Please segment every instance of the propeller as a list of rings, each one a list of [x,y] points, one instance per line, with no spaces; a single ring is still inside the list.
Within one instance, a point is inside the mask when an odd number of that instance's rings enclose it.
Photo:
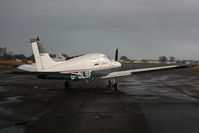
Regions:
[[[116,50],[115,57],[115,61],[118,61],[118,47]]]

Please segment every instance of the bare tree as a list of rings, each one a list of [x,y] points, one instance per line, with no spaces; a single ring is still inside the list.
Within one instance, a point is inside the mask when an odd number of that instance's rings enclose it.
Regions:
[[[120,60],[128,61],[131,60],[126,57],[126,56],[122,56],[121,55]]]
[[[26,56],[23,54],[16,54],[15,57],[17,59],[26,59]]]
[[[34,55],[32,53],[28,58],[27,56],[27,60],[31,60],[34,61]]]
[[[166,63],[168,60],[166,56],[161,56],[160,55],[159,60],[161,63]]]
[[[0,57],[3,56],[2,52],[3,54],[3,49],[4,48],[0,47]]]
[[[171,62],[175,62],[176,60],[176,58],[172,56],[170,57],[169,58],[170,63]]]
[[[0,56],[3,57],[5,55],[7,55],[7,48],[5,47],[6,48],[0,47]]]

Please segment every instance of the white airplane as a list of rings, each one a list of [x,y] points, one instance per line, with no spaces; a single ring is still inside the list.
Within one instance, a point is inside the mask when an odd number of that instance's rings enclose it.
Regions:
[[[39,37],[36,38],[38,39],[31,39],[31,42],[34,56],[36,63],[34,64],[26,64],[18,66],[17,68],[26,72],[37,75],[38,78],[43,79],[56,79],[65,80],[65,88],[70,88],[70,81],[73,80],[73,81],[78,80],[86,80],[105,79],[109,79],[109,86],[115,89],[116,91],[118,88],[118,83],[116,79],[117,77],[128,76],[136,73],[153,71],[169,69],[183,68],[187,67],[191,67],[194,65],[177,65],[158,67],[146,68],[129,70],[123,71],[119,71],[121,64],[118,60],[118,48],[116,51],[115,56],[115,60],[110,60],[106,55],[99,53],[84,54],[84,55],[74,57],[67,60],[55,61],[52,60],[48,53],[45,52],[40,41]]]

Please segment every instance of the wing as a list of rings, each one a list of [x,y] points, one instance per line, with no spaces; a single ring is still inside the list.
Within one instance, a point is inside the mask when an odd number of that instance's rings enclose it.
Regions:
[[[128,76],[133,74],[140,73],[155,71],[165,70],[172,69],[188,68],[195,66],[196,65],[190,64],[188,65],[177,65],[169,66],[157,67],[147,68],[137,69],[122,71],[113,72],[109,74],[106,76],[102,77],[103,79],[108,78],[120,77],[124,76]]]

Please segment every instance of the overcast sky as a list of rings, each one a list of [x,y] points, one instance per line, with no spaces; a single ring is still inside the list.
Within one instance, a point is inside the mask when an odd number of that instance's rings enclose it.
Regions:
[[[114,57],[115,48],[119,48],[119,55],[125,55],[131,59],[141,59],[145,58],[152,59],[156,59],[161,55],[170,56],[174,56],[179,59],[199,59],[199,0],[55,0],[0,0],[0,46],[7,47],[9,51],[16,53],[23,53],[26,55],[30,55],[32,51],[29,41],[31,37],[39,36],[45,47],[51,53],[61,52],[70,55],[74,55],[93,52],[100,52],[112,57]]]

